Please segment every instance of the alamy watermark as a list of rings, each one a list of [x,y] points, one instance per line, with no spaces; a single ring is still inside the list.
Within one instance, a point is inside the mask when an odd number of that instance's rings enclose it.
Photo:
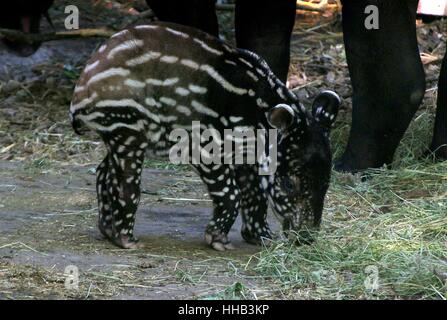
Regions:
[[[70,265],[65,268],[64,272],[65,280],[65,288],[68,290],[79,290],[79,270],[77,266],[73,265]]]
[[[364,13],[368,15],[365,20],[364,25],[367,30],[378,30],[379,28],[379,8],[375,5],[369,5],[365,7],[365,9]]]
[[[64,23],[64,25],[67,30],[75,30],[79,29],[79,10],[77,6],[75,5],[69,5],[65,7],[64,13],[69,15],[65,18]]]
[[[248,127],[236,127],[232,129],[224,129],[222,135],[220,130],[204,126],[203,131],[199,121],[193,121],[190,133],[187,129],[181,128],[177,128],[170,132],[169,140],[177,142],[169,149],[169,161],[174,164],[210,165],[233,164],[259,164],[259,175],[270,175],[277,171],[277,129],[255,129]]]
[[[368,265],[364,270],[366,277],[364,281],[364,285],[366,290],[370,293],[373,293],[379,289],[379,270],[377,266],[373,265]]]

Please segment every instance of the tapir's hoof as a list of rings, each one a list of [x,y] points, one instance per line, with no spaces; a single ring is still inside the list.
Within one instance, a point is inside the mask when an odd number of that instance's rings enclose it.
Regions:
[[[221,234],[213,234],[206,232],[205,235],[205,240],[207,244],[211,246],[214,250],[221,251],[232,250],[236,248],[229,242],[227,235]]]
[[[267,245],[271,242],[272,238],[272,237],[269,231],[268,230],[260,232],[259,234],[248,230],[247,228],[241,230],[241,235],[242,237],[247,243],[255,245]]]
[[[334,170],[338,172],[343,173],[355,174],[360,173],[366,170],[367,169],[359,169],[358,167],[354,166],[351,165],[341,159],[338,159],[334,161]]]
[[[111,240],[112,238],[112,228],[107,226],[102,225],[101,222],[98,225],[98,227],[102,235],[105,239]]]
[[[436,147],[432,145],[429,150],[424,153],[423,156],[424,158],[428,158],[433,159],[438,162],[441,162],[447,160],[447,146],[442,146]]]
[[[119,236],[112,239],[111,239],[114,244],[121,248],[126,249],[139,249],[144,247],[139,241],[138,239],[132,236],[122,235]]]
[[[112,226],[105,226],[99,222],[98,227],[103,237],[110,241],[117,246],[124,249],[138,249],[143,247],[143,246],[136,237],[132,236],[125,235],[113,236],[113,231],[111,227]]]

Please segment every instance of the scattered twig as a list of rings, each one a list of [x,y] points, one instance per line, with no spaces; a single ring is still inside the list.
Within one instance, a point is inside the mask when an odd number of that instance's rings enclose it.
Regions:
[[[14,242],[12,243],[1,246],[0,245],[0,249],[6,248],[8,247],[12,247],[16,245],[19,245],[24,247],[36,253],[38,253],[47,256],[48,254],[41,252],[33,248],[22,242]]]
[[[178,198],[162,197],[161,199],[163,200],[178,201],[198,202],[211,202],[211,200],[207,199],[202,199],[184,198]]]

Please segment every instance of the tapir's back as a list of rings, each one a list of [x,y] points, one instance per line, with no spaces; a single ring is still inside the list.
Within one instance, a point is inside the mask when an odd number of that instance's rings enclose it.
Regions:
[[[113,123],[115,129],[119,120],[132,129],[142,129],[148,122],[169,128],[174,122],[176,126],[190,124],[192,120],[203,121],[217,127],[231,127],[231,119],[244,120],[245,124],[255,125],[256,119],[256,108],[268,106],[280,102],[283,86],[272,74],[265,63],[257,56],[233,48],[218,39],[192,28],[166,23],[136,26],[122,31],[111,37],[90,59],[82,74],[76,87],[70,111],[72,119],[81,121],[91,128],[98,131],[108,131]],[[269,92],[275,93],[272,101],[266,101],[271,97],[265,94],[264,86],[269,85]],[[144,116],[143,122],[135,123],[139,116]]]

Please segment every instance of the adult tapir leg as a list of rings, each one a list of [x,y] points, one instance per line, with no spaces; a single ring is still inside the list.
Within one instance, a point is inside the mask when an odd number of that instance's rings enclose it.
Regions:
[[[159,20],[176,23],[200,29],[215,36],[218,36],[218,24],[215,9],[215,0],[146,0],[146,2],[153,11]]]
[[[441,70],[438,86],[438,92],[437,109],[436,116],[433,139],[431,144],[430,149],[438,159],[443,160],[447,160],[447,53],[444,58]]]
[[[15,0],[13,1],[6,1],[2,2],[2,7],[0,11],[0,28],[16,29],[25,33],[38,33],[42,16],[47,14],[48,10],[55,0],[41,0],[37,1],[19,0]],[[31,44],[3,39],[2,41],[15,53],[22,56],[28,56],[34,53],[39,48],[40,44]]]
[[[415,21],[418,0],[343,0],[343,28],[346,53],[353,89],[353,102],[352,125],[347,147],[342,157],[336,164],[336,169],[343,171],[356,171],[368,168],[379,167],[392,162],[394,153],[403,135],[422,100],[425,90],[425,81],[424,72],[418,50]],[[365,26],[365,20],[368,16],[365,12],[365,8],[370,5],[375,5],[378,9],[379,28],[368,30]]]
[[[290,40],[296,13],[296,0],[262,0],[256,1],[236,0],[235,19],[236,39],[238,47],[252,51],[260,55],[266,60],[273,71],[282,81],[286,82],[290,59]]]

